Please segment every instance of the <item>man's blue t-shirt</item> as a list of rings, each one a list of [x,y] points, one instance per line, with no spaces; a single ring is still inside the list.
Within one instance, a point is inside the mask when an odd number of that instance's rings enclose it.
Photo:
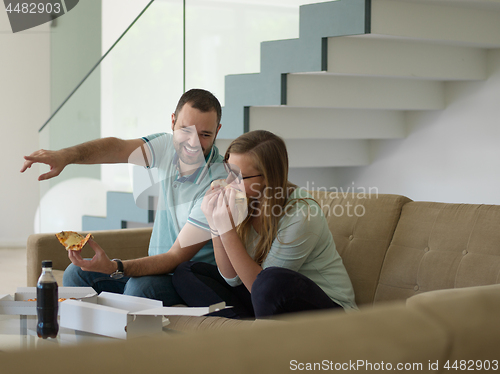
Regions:
[[[183,227],[188,223],[204,230],[209,231],[208,223],[201,209],[201,203],[212,181],[219,179],[224,179],[228,176],[222,164],[223,158],[214,144],[203,165],[196,169],[192,175],[180,177],[178,167],[178,157],[174,147],[172,134],[160,133],[147,136],[142,138],[150,150],[151,156],[150,168],[157,168],[160,186],[158,204],[149,249],[149,256],[165,253],[172,247]],[[191,260],[200,261],[215,264],[212,241],[210,240]]]

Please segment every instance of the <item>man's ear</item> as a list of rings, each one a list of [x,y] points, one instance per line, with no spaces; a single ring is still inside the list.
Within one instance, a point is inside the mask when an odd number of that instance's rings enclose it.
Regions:
[[[221,128],[222,124],[219,124],[216,130],[215,138],[217,138],[218,133]]]
[[[175,123],[175,113],[172,113],[171,118],[171,127],[172,131],[174,131]]]

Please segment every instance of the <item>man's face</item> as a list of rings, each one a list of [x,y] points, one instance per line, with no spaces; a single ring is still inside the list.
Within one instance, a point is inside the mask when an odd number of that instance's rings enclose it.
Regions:
[[[177,118],[172,113],[172,129],[174,133],[173,140],[175,149],[181,162],[181,168],[184,165],[191,165],[195,167],[204,161],[204,159],[210,152],[220,127],[217,123],[217,116],[216,111],[204,112],[194,108],[187,102],[180,111]]]

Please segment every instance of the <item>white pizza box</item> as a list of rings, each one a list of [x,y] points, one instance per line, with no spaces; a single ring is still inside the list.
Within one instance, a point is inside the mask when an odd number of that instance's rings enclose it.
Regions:
[[[219,310],[225,307],[225,302],[204,308],[163,307],[161,301],[113,293],[101,292],[96,298],[77,300],[68,300],[60,305],[60,327],[121,339],[154,334],[162,332],[164,325],[169,324],[165,317],[171,315],[184,315],[199,316]]]
[[[119,294],[105,292],[101,292],[95,299],[73,300],[68,300],[60,304],[60,327],[121,339],[126,339],[130,337],[149,335],[161,332],[163,325],[163,319],[162,315],[142,315],[141,311],[149,309],[158,308],[162,307],[162,301]]]
[[[201,316],[227,308],[231,308],[231,306],[226,306],[224,301],[218,304],[214,304],[208,307],[164,307],[146,310],[141,312],[144,315],[148,314],[151,315],[162,315],[167,317],[170,316]]]
[[[14,295],[0,295],[0,314],[11,315],[37,315],[36,306],[36,301],[25,301],[27,300],[36,298],[36,287],[18,287]],[[90,301],[98,296],[92,287],[58,287],[58,297],[68,299],[73,298],[81,300],[82,299],[86,299]],[[64,301],[59,303],[59,314],[60,312],[60,307]]]

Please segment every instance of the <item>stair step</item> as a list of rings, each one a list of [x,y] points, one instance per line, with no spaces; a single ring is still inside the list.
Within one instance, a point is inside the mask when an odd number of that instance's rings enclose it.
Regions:
[[[403,111],[338,109],[334,108],[307,108],[283,106],[268,106],[264,107],[250,107],[250,130],[267,130],[277,134],[287,139],[390,139],[405,138],[406,132],[405,115]]]
[[[147,210],[139,208],[135,203],[134,198],[132,193],[109,191],[107,194],[107,217],[82,216],[82,231],[110,230],[121,229],[123,228],[123,223],[129,221],[146,224],[152,222],[150,212]]]
[[[439,81],[422,80],[395,78],[363,77],[330,75],[326,73],[300,73],[287,75],[286,104],[290,106],[305,107],[346,108],[380,109],[397,110],[435,110],[444,109],[445,105],[444,94],[444,83]]]
[[[240,75],[229,75],[225,77],[225,105],[222,109],[222,127],[219,134],[219,138],[233,139],[245,132],[243,120],[244,120],[244,107],[256,105],[279,105],[281,102],[281,74],[272,74],[268,76],[261,74],[242,74]]]
[[[344,140],[318,139],[290,139],[284,138],[286,143],[289,156],[289,168],[300,167],[334,167],[357,166],[365,166],[370,164],[369,140],[348,139]],[[224,154],[231,141],[227,139],[216,139],[216,145],[221,153]]]
[[[323,41],[326,36],[357,35],[367,33],[367,0],[343,0],[301,6],[299,11],[300,15],[299,35],[298,39],[271,41],[261,43],[261,73],[253,74],[231,75],[225,77],[225,106],[223,116],[223,122],[232,126],[222,126],[219,137],[229,139],[236,137],[245,131],[243,124],[244,107],[259,105],[280,105],[282,93],[281,86],[281,75],[285,73],[308,71],[322,71],[325,60],[325,46]]]
[[[330,36],[355,35],[363,34],[368,31],[367,26],[367,11],[366,0],[343,0],[304,5],[299,8],[299,39],[293,39],[261,42],[261,73],[274,72],[279,69],[278,73],[287,72],[317,71],[322,70],[323,56],[323,38]]]
[[[398,37],[429,41],[444,42],[457,45],[487,48],[500,48],[500,4],[497,0],[489,1],[421,1],[393,0],[371,0],[371,35]]]
[[[226,101],[224,111],[224,122],[232,126],[223,126],[218,137],[232,139],[249,129],[244,126],[244,107],[277,105],[284,104],[300,107],[353,108],[403,110],[432,110],[444,108],[443,81],[481,80],[486,78],[486,51],[480,49],[500,48],[500,0],[340,0],[330,2],[304,5],[300,7],[300,39],[265,42],[261,44],[261,73],[248,75],[235,75],[226,77]],[[312,77],[299,76],[301,72],[320,72],[320,76]],[[415,82],[419,79],[433,82],[410,83],[410,78]],[[332,89],[327,88],[331,84],[335,84]],[[380,77],[389,78],[383,82]],[[399,81],[394,78],[406,78]],[[286,73],[288,77],[283,84]]]
[[[391,39],[379,39],[354,36],[328,38],[327,73],[354,75],[398,77],[443,80],[483,80],[487,77],[486,50],[478,48],[403,40]]]

